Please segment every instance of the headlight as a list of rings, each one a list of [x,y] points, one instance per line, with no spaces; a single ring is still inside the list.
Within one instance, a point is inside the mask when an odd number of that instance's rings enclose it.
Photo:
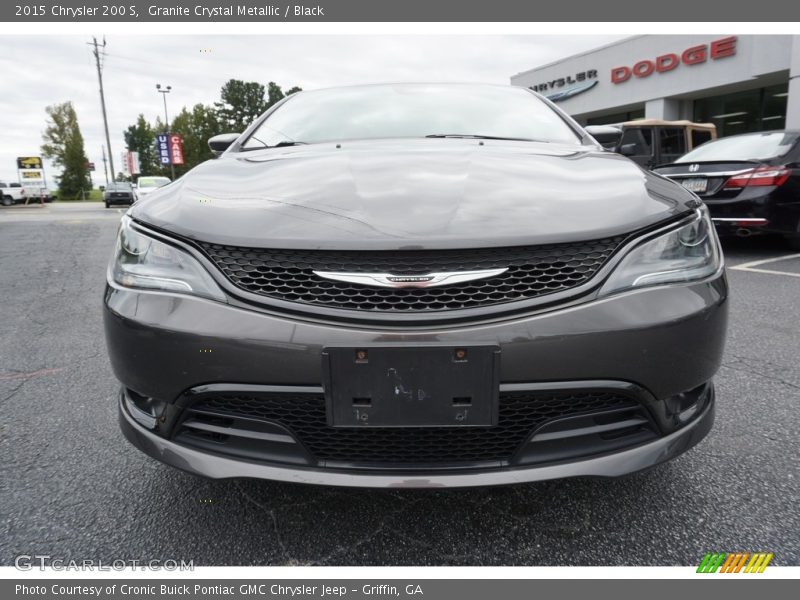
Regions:
[[[674,282],[684,282],[702,279],[715,273],[721,268],[722,260],[718,240],[707,210],[704,206],[697,213],[697,217],[690,223],[669,231],[638,245],[628,252],[612,273],[601,289],[600,294],[605,295],[627,289]]]
[[[113,259],[109,271],[110,278],[118,284],[125,287],[169,291],[195,295],[223,301],[225,296],[216,283],[198,261],[186,252],[157,240],[133,229],[130,218],[126,216],[122,219]]]

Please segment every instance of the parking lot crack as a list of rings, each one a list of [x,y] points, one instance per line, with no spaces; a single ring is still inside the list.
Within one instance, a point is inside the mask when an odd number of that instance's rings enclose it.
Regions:
[[[259,508],[267,514],[271,521],[274,534],[283,559],[286,564],[299,564],[290,554],[283,540],[277,515],[275,509],[265,505],[254,498],[244,490],[239,481],[234,481],[234,485],[238,488],[246,500]]]
[[[333,551],[311,564],[322,566],[327,566],[334,557],[342,555],[349,551],[353,551],[375,539],[380,534],[388,531],[396,534],[400,537],[406,538],[406,536],[399,534],[392,528],[388,524],[392,519],[409,510],[422,501],[420,500],[415,500],[407,503],[395,510],[389,512],[381,518],[377,525],[369,532],[352,543],[345,546],[339,546]],[[413,541],[409,538],[408,541]]]
[[[745,358],[735,356],[736,360],[732,362],[722,362],[722,368],[727,368],[739,372],[755,375],[774,382],[784,385],[793,389],[800,390],[800,385],[796,384],[781,377],[770,374],[756,368]]]
[[[0,400],[0,403],[4,403],[9,400],[17,394],[22,388],[27,381],[27,379],[22,379],[17,386],[13,388],[11,392]]]

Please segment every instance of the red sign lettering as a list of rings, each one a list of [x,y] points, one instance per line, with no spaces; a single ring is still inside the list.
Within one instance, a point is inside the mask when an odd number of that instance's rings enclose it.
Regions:
[[[713,41],[709,44],[701,44],[685,49],[681,54],[669,53],[658,56],[653,60],[646,59],[636,62],[632,67],[624,66],[615,67],[611,69],[611,82],[617,85],[628,80],[633,76],[640,78],[646,78],[654,72],[663,73],[674,70],[681,64],[691,66],[736,55],[736,39],[735,35]]]
[[[675,68],[679,65],[679,59],[677,55],[673,53],[662,55],[656,58],[656,64],[655,68],[658,73],[665,72],[671,70]]]
[[[631,74],[630,68],[626,67],[618,67],[611,70],[611,78],[613,83],[617,84],[626,81],[630,78]]]
[[[655,66],[653,62],[649,60],[644,60],[636,63],[633,67],[633,73],[635,76],[640,78],[649,76],[654,70]]]

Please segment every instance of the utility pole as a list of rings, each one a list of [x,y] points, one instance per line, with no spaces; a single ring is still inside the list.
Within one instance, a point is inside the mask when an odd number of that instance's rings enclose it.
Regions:
[[[115,173],[113,159],[113,154],[110,143],[110,139],[104,95],[102,73],[101,54],[104,58],[105,54],[104,49],[106,45],[106,41],[104,37],[102,44],[99,44],[95,36],[93,42],[87,44],[94,47],[93,52],[96,62],[102,111],[103,116],[106,140],[106,144],[108,149],[108,159],[113,182],[115,179]]]
[[[156,86],[158,93],[162,94],[164,104],[165,122],[165,134],[168,139],[168,145],[169,143],[169,121],[168,117],[167,108],[166,96],[171,90],[171,86],[167,85],[163,90],[160,83],[157,83]],[[172,180],[175,181],[175,171],[174,164],[170,161]]]
[[[104,167],[104,172],[106,184],[106,187],[108,187],[109,181],[108,176],[107,163],[106,165],[107,161],[105,150],[105,146],[101,144],[102,155],[102,159]]]

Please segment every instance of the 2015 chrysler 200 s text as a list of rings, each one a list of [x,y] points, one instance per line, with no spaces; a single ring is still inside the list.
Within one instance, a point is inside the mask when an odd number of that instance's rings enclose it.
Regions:
[[[563,112],[529,90],[506,86],[415,85],[364,86],[299,93],[276,105],[242,134],[213,137],[209,145],[221,154],[133,206],[122,222],[105,293],[105,329],[113,369],[121,382],[120,422],[127,439],[150,456],[190,472],[215,478],[252,477],[336,485],[418,487],[502,484],[574,476],[617,476],[670,460],[700,441],[712,427],[714,408],[712,378],[720,363],[727,321],[727,287],[718,240],[701,201],[683,187],[604,150]]]

